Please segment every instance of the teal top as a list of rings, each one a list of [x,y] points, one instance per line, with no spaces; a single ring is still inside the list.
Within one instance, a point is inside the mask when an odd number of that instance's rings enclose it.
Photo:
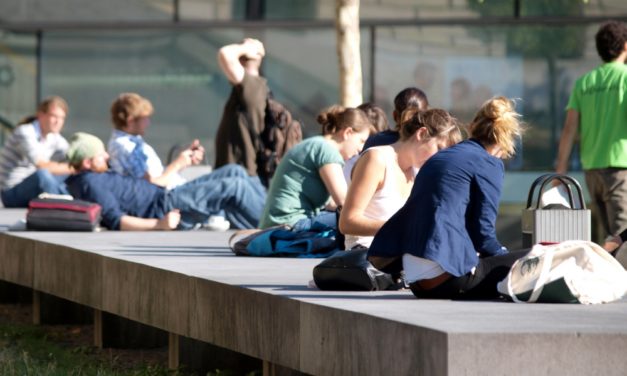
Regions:
[[[344,162],[342,156],[336,148],[321,136],[316,136],[305,140],[288,151],[279,164],[271,182],[265,207],[260,222],[260,228],[266,228],[274,225],[283,224],[293,225],[299,220],[317,215],[327,202],[330,196],[319,173],[321,167],[328,164],[336,163],[342,166]]]
[[[580,114],[579,132],[580,136],[581,159],[584,170],[611,167],[627,168],[627,66],[619,62],[610,62],[602,65],[581,77],[576,82],[567,107],[576,111]]]

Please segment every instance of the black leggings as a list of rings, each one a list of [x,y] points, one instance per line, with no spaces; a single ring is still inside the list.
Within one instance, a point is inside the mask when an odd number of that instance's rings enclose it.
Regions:
[[[410,284],[410,288],[416,297],[430,299],[482,300],[493,299],[500,297],[496,287],[498,283],[506,277],[514,262],[528,253],[531,249],[522,249],[524,250],[515,251],[502,255],[480,258],[474,274],[468,273],[459,277],[453,277],[435,288],[428,290],[422,290],[414,283]]]

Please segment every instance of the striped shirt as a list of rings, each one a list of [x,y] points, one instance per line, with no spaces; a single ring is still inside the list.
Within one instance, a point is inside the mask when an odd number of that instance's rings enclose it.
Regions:
[[[37,170],[36,163],[42,161],[61,161],[65,160],[65,155],[68,148],[68,143],[64,137],[57,133],[48,133],[43,139],[38,121],[31,123],[18,126],[9,137],[0,153],[0,189],[2,190],[11,188],[21,182]]]

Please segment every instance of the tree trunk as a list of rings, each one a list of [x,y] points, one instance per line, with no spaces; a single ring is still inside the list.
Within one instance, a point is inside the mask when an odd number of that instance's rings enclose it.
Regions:
[[[340,104],[349,107],[355,107],[361,104],[363,100],[362,93],[362,73],[360,51],[359,7],[359,0],[336,0],[337,51],[339,59],[340,87]]]

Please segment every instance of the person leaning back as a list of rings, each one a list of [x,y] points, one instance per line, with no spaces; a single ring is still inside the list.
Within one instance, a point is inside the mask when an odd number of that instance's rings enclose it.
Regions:
[[[0,154],[0,193],[4,207],[27,207],[30,200],[45,192],[55,194],[68,194],[63,180],[72,172],[69,165],[63,161],[68,145],[67,141],[60,133],[63,128],[68,110],[68,105],[63,98],[56,96],[51,96],[42,101],[39,105],[35,116],[25,119],[13,132],[7,140]]]

